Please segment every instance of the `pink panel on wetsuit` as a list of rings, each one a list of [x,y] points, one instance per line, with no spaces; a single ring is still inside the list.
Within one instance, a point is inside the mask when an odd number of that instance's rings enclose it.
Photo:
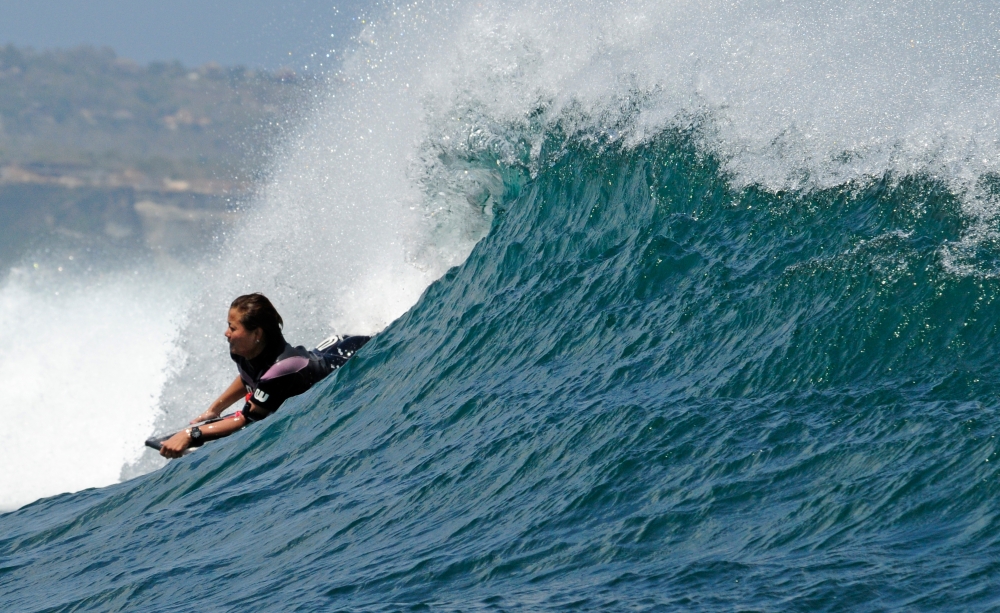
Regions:
[[[261,382],[297,372],[307,367],[309,363],[309,359],[302,357],[290,357],[275,363],[261,378]]]

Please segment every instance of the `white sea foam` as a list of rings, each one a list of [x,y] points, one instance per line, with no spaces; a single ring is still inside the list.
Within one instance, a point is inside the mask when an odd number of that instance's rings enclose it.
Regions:
[[[72,279],[48,264],[10,275],[0,288],[0,445],[0,510],[10,510],[44,496],[115,483],[124,464],[138,460],[153,424],[156,399],[165,380],[175,351],[173,344],[186,304],[179,284],[127,271],[97,278]]]

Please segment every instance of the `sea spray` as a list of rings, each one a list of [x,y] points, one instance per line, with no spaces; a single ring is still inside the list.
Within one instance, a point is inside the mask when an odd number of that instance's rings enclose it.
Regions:
[[[160,426],[179,424],[215,398],[233,376],[221,333],[225,312],[233,296],[258,290],[271,297],[287,323],[286,337],[294,343],[312,346],[330,334],[375,334],[411,306],[429,283],[463,259],[489,227],[490,173],[482,180],[447,181],[413,166],[425,146],[420,101],[406,82],[339,76],[314,112],[287,139],[267,185],[247,204],[246,220],[228,236],[220,254],[199,267],[205,286],[179,340],[189,358],[167,385],[162,397]]]

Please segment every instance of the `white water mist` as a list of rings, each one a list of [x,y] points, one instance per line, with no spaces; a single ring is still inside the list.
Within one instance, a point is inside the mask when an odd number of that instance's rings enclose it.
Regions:
[[[0,474],[0,510],[11,510],[41,497],[116,483],[123,465],[137,460],[143,452],[142,443],[152,428],[158,395],[177,356],[174,344],[186,304],[182,282],[147,269],[82,277],[60,272],[55,263],[43,261],[41,265],[12,273],[0,287],[0,420],[3,424],[0,448],[0,463],[7,468]]]

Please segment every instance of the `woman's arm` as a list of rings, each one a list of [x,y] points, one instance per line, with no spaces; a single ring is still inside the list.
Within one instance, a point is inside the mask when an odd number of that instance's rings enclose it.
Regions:
[[[207,441],[225,437],[242,428],[247,424],[246,419],[238,413],[221,420],[198,427],[202,434],[201,441]],[[182,456],[184,451],[190,447],[192,440],[188,428],[179,432],[161,444],[160,455],[167,458],[177,458]]]
[[[245,391],[241,378],[238,375],[228,388],[214,401],[206,411],[189,422],[192,424],[204,421],[218,417],[225,409],[244,397]]]

